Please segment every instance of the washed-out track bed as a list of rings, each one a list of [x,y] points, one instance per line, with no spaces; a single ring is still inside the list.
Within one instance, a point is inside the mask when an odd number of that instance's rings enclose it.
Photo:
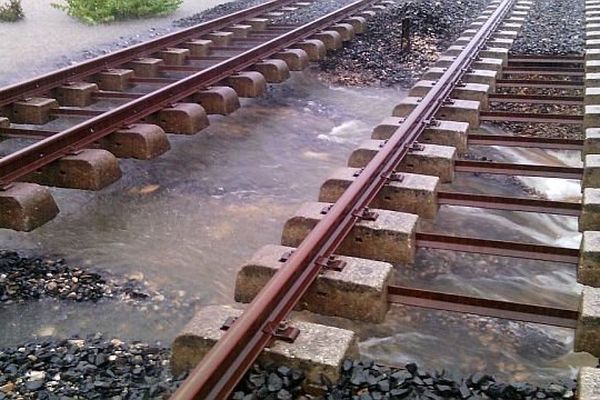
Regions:
[[[418,396],[461,398],[484,396],[495,398],[567,398],[575,396],[568,388],[548,390],[494,384],[480,375],[456,383],[452,379],[420,373],[414,364],[402,370],[375,364],[348,361],[357,357],[355,332],[294,317],[293,309],[372,323],[384,322],[390,304],[466,313],[573,329],[575,350],[600,356],[599,304],[600,170],[597,122],[600,45],[595,28],[600,21],[600,1],[586,1],[586,55],[526,55],[509,52],[531,10],[532,2],[524,0],[493,0],[455,43],[446,50],[394,110],[349,157],[348,166],[335,171],[321,188],[318,201],[306,204],[284,224],[281,244],[264,246],[240,269],[236,280],[235,301],[250,304],[242,309],[212,305],[199,311],[172,344],[171,366],[175,375],[190,372],[173,399],[280,398],[284,386],[295,387],[301,379],[309,390],[328,390],[329,398],[402,398]],[[199,89],[222,107],[228,105],[227,96],[208,87],[229,77],[204,79],[229,61],[211,51],[226,51],[238,38],[209,49],[219,63],[177,82],[174,77],[140,77],[128,71],[127,83],[166,83],[164,97],[147,111],[137,108],[160,91],[130,94],[126,88],[94,89],[90,96],[139,97],[119,108],[104,112],[61,133],[44,132],[50,138],[0,159],[0,178],[4,183],[4,198],[20,192],[22,178],[53,186],[70,173],[58,167],[58,180],[51,172],[54,165],[87,153],[89,145],[114,133],[136,129],[128,125],[145,118],[156,118],[152,130],[171,131],[183,121],[192,121],[191,103],[172,103],[190,98]],[[416,250],[440,250],[559,264],[561,268],[577,270],[577,281],[584,285],[578,308],[509,301],[399,285],[393,272],[414,264]],[[430,227],[443,205],[577,217],[583,236],[580,248],[565,247],[445,234]],[[256,80],[283,81],[286,71],[324,54],[312,50],[336,47],[366,26],[368,18],[387,4],[359,1],[328,17],[316,28],[295,27],[281,36],[303,33],[280,41],[262,32],[242,43],[272,39],[262,45],[284,62],[262,61],[264,55],[252,57],[242,52],[243,68],[253,68],[252,73],[240,72],[233,77],[246,77],[255,96],[260,94]],[[453,190],[451,183],[458,174],[517,176],[581,180],[583,196],[581,202],[547,200],[535,195],[516,197]],[[582,152],[583,168],[476,159],[472,149],[491,146]],[[37,111],[31,115],[86,114],[85,107],[57,106],[56,100],[10,99],[4,103],[12,110]],[[600,374],[596,368],[581,368],[576,395],[582,399],[595,398]],[[178,63],[155,61],[161,71],[188,71],[189,52],[169,48],[160,54],[181,56]],[[76,146],[52,153],[43,150],[47,143],[79,136]],[[294,369],[254,370],[244,377],[256,362],[285,364],[303,371],[302,379]],[[34,135],[33,129],[17,127],[9,118],[0,135]],[[12,229],[32,229],[49,218],[13,220]],[[121,121],[102,126],[103,118],[126,115]],[[301,52],[283,50],[303,39]],[[339,378],[352,381],[350,387],[334,387]],[[263,392],[247,396],[235,387]],[[227,81],[239,95],[242,88],[232,80]],[[93,73],[114,76],[120,69]],[[58,92],[64,94],[77,83],[70,83]],[[504,133],[485,129],[495,123]],[[272,32],[291,28],[271,25]]]

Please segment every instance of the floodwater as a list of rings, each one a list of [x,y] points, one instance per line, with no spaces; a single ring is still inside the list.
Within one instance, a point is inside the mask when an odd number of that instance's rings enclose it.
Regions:
[[[431,368],[458,371],[467,374],[476,371],[488,371],[505,378],[531,382],[547,382],[574,377],[580,365],[596,366],[597,360],[586,353],[573,353],[573,334],[572,330],[437,311],[410,309],[394,305],[385,323],[373,328],[365,328],[361,333],[369,337],[360,344],[362,353],[391,364],[401,364],[412,360]],[[467,295],[559,307],[577,308],[581,287],[576,282],[575,268],[564,264],[453,252],[448,250],[417,250],[416,264],[399,268],[395,277],[398,284]],[[577,218],[537,213],[513,212],[461,207],[443,206],[434,223],[422,223],[422,230],[471,237],[578,248],[581,236],[578,230]],[[579,181],[520,177],[513,179],[489,175],[457,174],[454,183],[445,186],[450,190],[524,197],[533,189],[541,196],[554,200],[578,201],[581,195]],[[538,163],[548,165],[581,166],[578,153],[482,146],[471,148],[471,155],[484,156],[490,160],[523,163]]]
[[[173,150],[153,161],[121,160],[124,176],[119,182],[97,193],[52,189],[62,211],[56,220],[31,233],[1,232],[0,247],[63,255],[69,262],[116,275],[137,277],[163,293],[168,300],[139,306],[106,301],[95,304],[77,304],[49,301],[6,306],[0,309],[5,326],[0,331],[0,345],[8,345],[39,336],[81,334],[99,331],[126,339],[159,340],[167,345],[192,314],[195,306],[231,303],[236,268],[262,245],[279,242],[283,222],[305,201],[316,201],[319,186],[333,169],[344,166],[352,149],[370,136],[370,129],[390,113],[394,104],[406,94],[402,90],[330,88],[318,81],[311,72],[297,73],[285,84],[273,86],[265,99],[245,100],[243,108],[228,117],[211,117],[211,126],[194,137],[170,136]],[[444,369],[465,373],[484,370],[503,378],[542,382],[571,377],[579,365],[594,365],[594,358],[572,352],[572,331],[474,316],[393,306],[385,323],[376,326],[339,320],[335,323],[358,331],[362,355],[393,364],[415,361],[429,369]],[[501,299],[575,307],[580,288],[575,282],[575,270],[562,265],[439,251],[419,250],[415,266],[397,266],[396,280],[402,284]],[[576,247],[579,241],[576,218],[443,206],[435,223],[424,221],[422,229],[481,237]],[[514,181],[495,177],[458,174],[451,189],[525,196],[526,185],[551,198],[576,200],[575,186],[528,180]],[[473,151],[495,160],[509,159],[571,165],[577,162],[571,153],[563,157],[552,152],[526,153],[509,148],[480,148]],[[176,305],[183,299],[195,299],[191,304]]]
[[[21,0],[26,18],[16,23],[0,23],[0,85],[5,85],[54,70],[59,65],[68,65],[76,54],[75,60],[91,57],[90,49],[99,55],[114,49],[116,42],[120,48],[130,45],[132,41],[142,41],[167,32],[173,29],[171,24],[173,20],[189,16],[220,4],[228,2],[227,0],[185,0],[180,8],[172,14],[160,17],[125,21],[91,26],[84,24],[69,16],[63,11],[52,7],[51,3],[66,3],[62,0]],[[69,56],[65,58],[65,43],[69,44]]]

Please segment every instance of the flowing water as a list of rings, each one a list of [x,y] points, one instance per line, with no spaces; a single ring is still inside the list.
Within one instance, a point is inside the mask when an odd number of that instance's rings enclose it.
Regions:
[[[262,245],[279,242],[282,225],[303,201],[316,201],[319,186],[333,169],[344,166],[352,149],[369,136],[371,127],[390,114],[394,103],[407,94],[397,89],[351,89],[326,87],[310,73],[295,73],[287,83],[273,87],[266,99],[244,100],[244,107],[229,117],[211,117],[211,126],[195,137],[171,136],[172,151],[152,161],[121,160],[124,176],[119,182],[97,193],[52,189],[62,212],[55,220],[32,233],[0,232],[0,247],[35,253],[63,255],[70,263],[85,265],[92,270],[139,279],[167,295],[169,301],[134,306],[106,300],[93,305],[51,301],[0,306],[0,347],[42,336],[59,336],[100,331],[126,339],[159,340],[168,345],[198,305],[231,304],[236,268]],[[385,323],[375,326],[339,320],[335,323],[354,329],[361,335],[361,354],[393,364],[415,361],[427,368],[444,368],[463,373],[485,370],[502,378],[540,382],[570,377],[579,365],[594,365],[594,358],[572,352],[572,331],[480,317],[393,306]],[[397,266],[396,280],[403,284],[500,299],[575,307],[580,288],[575,282],[575,270],[556,263],[528,261],[450,252],[419,250],[414,266]],[[479,237],[577,247],[580,239],[576,218],[456,207],[442,207],[435,223],[424,221],[421,229]],[[484,175],[458,174],[450,189],[517,196],[534,191],[550,199],[576,201],[580,195],[579,182],[534,178],[509,179]],[[482,147],[472,152],[496,160],[565,165],[578,165],[578,154]],[[0,150],[23,144],[6,140]],[[15,46],[14,40],[3,41],[3,46]],[[31,13],[26,25],[34,21],[35,13]],[[15,60],[10,69],[18,68],[19,60]],[[194,298],[192,305],[180,300]]]

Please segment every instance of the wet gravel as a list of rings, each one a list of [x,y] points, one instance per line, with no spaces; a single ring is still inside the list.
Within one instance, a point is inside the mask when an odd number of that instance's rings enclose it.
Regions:
[[[36,343],[26,343],[20,346],[0,349],[0,400],[9,399],[137,399],[161,398],[170,392],[184,377],[173,378],[168,367],[170,351],[158,343],[152,346],[141,342],[126,343],[116,339],[104,339],[101,334],[95,334],[84,338],[74,337],[62,340],[49,340]]]
[[[169,367],[170,350],[157,343],[152,345],[141,342],[124,342],[118,339],[107,339],[99,333],[84,338],[74,337],[25,344],[9,348],[0,348],[0,400],[33,399],[167,399],[186,377],[186,373],[174,378]],[[304,376],[301,371],[281,365],[254,366],[235,390],[231,398],[237,400],[306,400],[311,399],[322,400],[439,399],[570,399],[574,398],[575,383],[571,381],[551,384],[545,387],[537,387],[524,383],[506,384],[495,380],[492,376],[478,372],[466,378],[460,378],[444,371],[431,373],[422,370],[414,363],[401,367],[384,366],[368,360],[357,361],[345,360],[342,369],[342,379],[335,383],[322,378],[323,389],[319,397],[303,392]]]
[[[523,26],[521,31],[511,50],[512,54],[562,55],[575,54],[582,54],[584,43],[583,27],[584,13],[584,3],[578,0],[538,0],[534,3],[527,20]]]
[[[487,2],[483,0],[441,0],[434,2],[423,0],[398,3],[379,13],[368,22],[368,32],[356,38],[339,51],[331,55],[320,64],[325,73],[323,75],[325,79],[336,84],[357,85],[365,85],[380,84],[386,86],[397,84],[408,87],[418,79],[429,65],[437,59],[440,53],[452,43],[467,26],[471,19],[476,17],[485,6]],[[401,51],[401,41],[402,21],[408,17],[411,22],[411,50]]]
[[[306,399],[303,388],[305,377],[302,371],[284,366],[270,365],[263,367],[254,364],[253,369],[246,375],[230,399],[237,400],[255,400],[260,399],[279,400]]]
[[[201,297],[187,294],[182,291],[166,286],[157,287],[156,283],[146,280],[143,273],[135,271],[123,276],[107,273],[98,268],[84,268],[70,264],[60,257],[18,254],[18,252],[0,249],[0,307],[9,306],[20,303],[46,300],[77,303],[88,302],[113,302],[133,307],[140,311],[152,310],[166,320],[170,318],[172,313],[188,313],[196,308],[202,301]]]
[[[328,13],[338,10],[339,8],[354,1],[352,0],[319,0],[306,7],[302,7],[292,12],[287,12],[283,15],[272,19],[272,24],[282,24],[301,25],[309,22]],[[217,18],[227,14],[266,2],[263,0],[242,0],[220,5],[200,13],[176,21],[172,24],[177,27],[186,27],[201,23],[211,19]]]
[[[583,89],[570,89],[548,88],[520,87],[497,87],[495,91],[496,93],[511,94],[535,95],[552,96],[583,96]]]
[[[106,399],[123,400],[168,398],[187,376],[187,372],[176,377],[172,375],[169,364],[171,354],[169,349],[160,343],[124,342],[115,338],[105,338],[100,332],[83,338],[76,336],[66,339],[54,339],[37,342],[31,342],[8,348],[0,348],[0,400],[33,399]],[[271,365],[262,367],[255,364],[230,398],[241,400],[259,399],[286,400],[303,398],[304,372],[285,366]]]
[[[540,388],[524,383],[507,384],[498,382],[491,376],[481,373],[476,373],[464,379],[455,377],[445,371],[430,373],[422,370],[415,364],[408,364],[403,368],[392,368],[379,365],[371,361],[355,361],[347,360],[343,366],[343,375],[341,381],[336,384],[328,384],[328,393],[322,398],[329,400],[355,399],[361,400],[404,399],[509,399],[513,400],[526,399],[573,399],[575,386],[574,381],[557,384],[551,384],[544,388]]]
[[[218,5],[214,7],[196,14],[173,21],[173,26],[180,28],[188,27],[214,19],[253,6],[266,2],[266,0],[238,0]]]
[[[138,280],[132,278],[119,282],[115,280],[107,281],[99,273],[90,272],[80,268],[67,265],[64,259],[51,257],[23,256],[14,251],[0,250],[0,304],[7,304],[44,298],[52,298],[70,301],[97,301],[103,298],[117,298],[121,300],[135,300],[149,298],[150,294],[146,293]]]
[[[525,136],[535,136],[549,138],[558,138],[581,139],[583,134],[580,126],[576,125],[562,124],[553,124],[510,122],[497,122],[489,124],[509,134]],[[497,103],[492,101],[490,104],[490,111],[517,112],[544,114],[573,115],[583,115],[583,105],[549,104],[530,104],[508,103]],[[504,93],[524,95],[565,96],[582,96],[582,90],[574,89],[532,88],[524,88],[497,88],[496,93]],[[540,76],[511,76],[510,79],[540,79]]]
[[[280,17],[273,20],[273,24],[285,24],[300,25],[308,23],[315,19],[323,16],[353,2],[353,0],[320,0],[314,2],[309,6],[301,8],[291,13],[287,13]]]
[[[574,115],[579,115],[583,114],[583,105],[579,106],[575,105],[561,104],[525,104],[519,105],[512,103],[497,103],[491,102],[490,106],[492,111],[523,112],[542,114],[551,114]]]

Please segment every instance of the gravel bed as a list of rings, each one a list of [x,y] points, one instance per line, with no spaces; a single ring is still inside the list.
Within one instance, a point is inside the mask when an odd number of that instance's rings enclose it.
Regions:
[[[550,81],[559,81],[578,82],[582,84],[581,77],[563,76],[542,75],[530,74],[505,73],[504,73],[502,79],[507,79],[522,80],[527,79],[527,80]]]
[[[108,339],[98,332],[85,338],[75,336],[67,339],[51,339],[35,343],[31,342],[9,348],[0,348],[0,400],[33,399],[115,399],[166,399],[188,375],[173,376],[169,364],[171,351],[160,343],[150,344],[142,342],[124,342],[118,339]],[[268,366],[264,368],[254,365],[231,397],[240,400],[259,399],[288,400],[301,398],[303,394],[304,375],[301,371],[283,366]]]
[[[273,24],[285,24],[300,25],[308,23],[315,19],[323,16],[353,2],[353,0],[320,0],[314,2],[309,6],[300,8],[293,12],[284,14],[283,16],[273,19]]]
[[[529,136],[535,136],[549,138],[558,138],[581,139],[583,134],[580,126],[574,125],[560,124],[525,123],[507,122],[492,122],[490,125],[507,133],[516,135]],[[583,106],[555,104],[530,104],[508,103],[498,103],[490,102],[490,111],[524,112],[544,114],[554,114],[577,115],[583,114]],[[497,88],[496,92],[506,94],[538,95],[551,96],[582,96],[582,90],[576,89],[529,88]]]
[[[107,339],[99,333],[84,338],[54,339],[7,348],[0,348],[0,400],[33,399],[65,400],[74,399],[166,399],[186,379],[186,374],[173,376],[169,368],[170,350],[159,343],[152,345],[141,342],[124,342],[118,339]],[[458,378],[444,372],[429,373],[419,369],[416,364],[409,364],[404,367],[387,367],[368,361],[345,360],[342,369],[342,379],[335,384],[323,378],[324,392],[319,396],[309,395],[303,391],[304,376],[301,371],[283,366],[272,365],[264,368],[254,365],[230,398],[237,400],[256,400],[260,399],[277,400],[334,400],[427,399],[456,399],[479,398],[502,399],[574,399],[575,384],[571,381],[540,388],[525,383],[505,384],[497,381],[491,376],[478,372],[466,378]]]
[[[238,11],[266,2],[268,0],[238,0],[218,5],[212,8],[193,15],[188,17],[182,18],[173,22],[173,26],[182,28],[191,26],[229,14]]]
[[[97,273],[87,272],[80,268],[67,265],[64,259],[57,258],[21,256],[17,252],[4,250],[0,250],[0,304],[9,304],[15,302],[40,299],[46,297],[80,302],[85,301],[96,301],[102,298],[113,298],[117,297],[123,300],[143,299],[150,297],[136,280],[132,279],[119,283],[115,281],[108,282]]]
[[[309,22],[328,13],[338,10],[339,8],[354,1],[352,0],[319,0],[306,7],[302,7],[295,11],[287,12],[282,17],[273,18],[271,23],[276,24],[284,24],[301,25]],[[213,8],[186,18],[174,21],[173,25],[179,27],[187,27],[237,11],[265,2],[265,0],[242,0],[220,5]]]
[[[0,400],[9,399],[59,399],[63,400],[76,399],[155,399],[169,393],[184,377],[173,378],[168,367],[170,351],[159,344],[153,346],[139,342],[125,343],[117,339],[104,339],[100,333],[84,338],[74,337],[62,340],[49,340],[36,343],[26,343],[20,346],[0,349]]]
[[[7,306],[12,304],[46,299],[70,302],[105,301],[113,301],[137,307],[144,310],[150,307],[157,313],[164,314],[166,319],[170,313],[192,310],[202,299],[167,287],[159,289],[151,282],[145,281],[142,272],[133,272],[125,276],[118,276],[102,272],[98,273],[69,264],[62,258],[43,256],[26,256],[10,250],[0,250],[0,306]]]
[[[559,104],[529,104],[507,103],[500,103],[490,102],[490,111],[522,112],[542,114],[554,114],[575,115],[579,115],[583,114],[583,106]]]
[[[303,387],[305,377],[302,371],[284,366],[270,365],[263,368],[255,364],[253,369],[246,375],[231,398],[234,400],[253,400],[262,399],[277,400],[308,399],[304,392]]]
[[[558,55],[583,54],[584,38],[583,24],[584,16],[584,3],[578,0],[538,0],[535,1],[527,19],[512,48],[510,53],[517,54]]]
[[[583,133],[580,125],[562,124],[528,123],[522,122],[494,122],[489,124],[507,133],[522,136],[531,136],[547,138],[566,139],[583,139]]]
[[[408,87],[418,79],[430,64],[436,60],[441,52],[451,44],[466,27],[472,18],[476,17],[488,2],[484,0],[442,0],[435,2],[417,0],[396,4],[379,13],[368,22],[368,32],[354,39],[343,48],[320,63],[324,79],[337,84],[350,85],[366,85],[379,84],[386,86],[397,84]],[[411,50],[400,52],[402,20],[406,18],[411,19]]]
[[[325,400],[343,400],[350,399],[355,400],[408,399],[486,399],[509,399],[513,400],[526,399],[571,399],[575,397],[574,391],[575,387],[574,381],[561,384],[551,384],[547,387],[541,388],[524,383],[507,384],[498,382],[491,376],[481,373],[476,373],[465,379],[459,379],[443,371],[432,374],[419,369],[416,364],[409,364],[402,368],[392,368],[379,365],[371,361],[355,361],[347,360],[343,366],[343,373],[341,381],[335,385],[329,384]]]

